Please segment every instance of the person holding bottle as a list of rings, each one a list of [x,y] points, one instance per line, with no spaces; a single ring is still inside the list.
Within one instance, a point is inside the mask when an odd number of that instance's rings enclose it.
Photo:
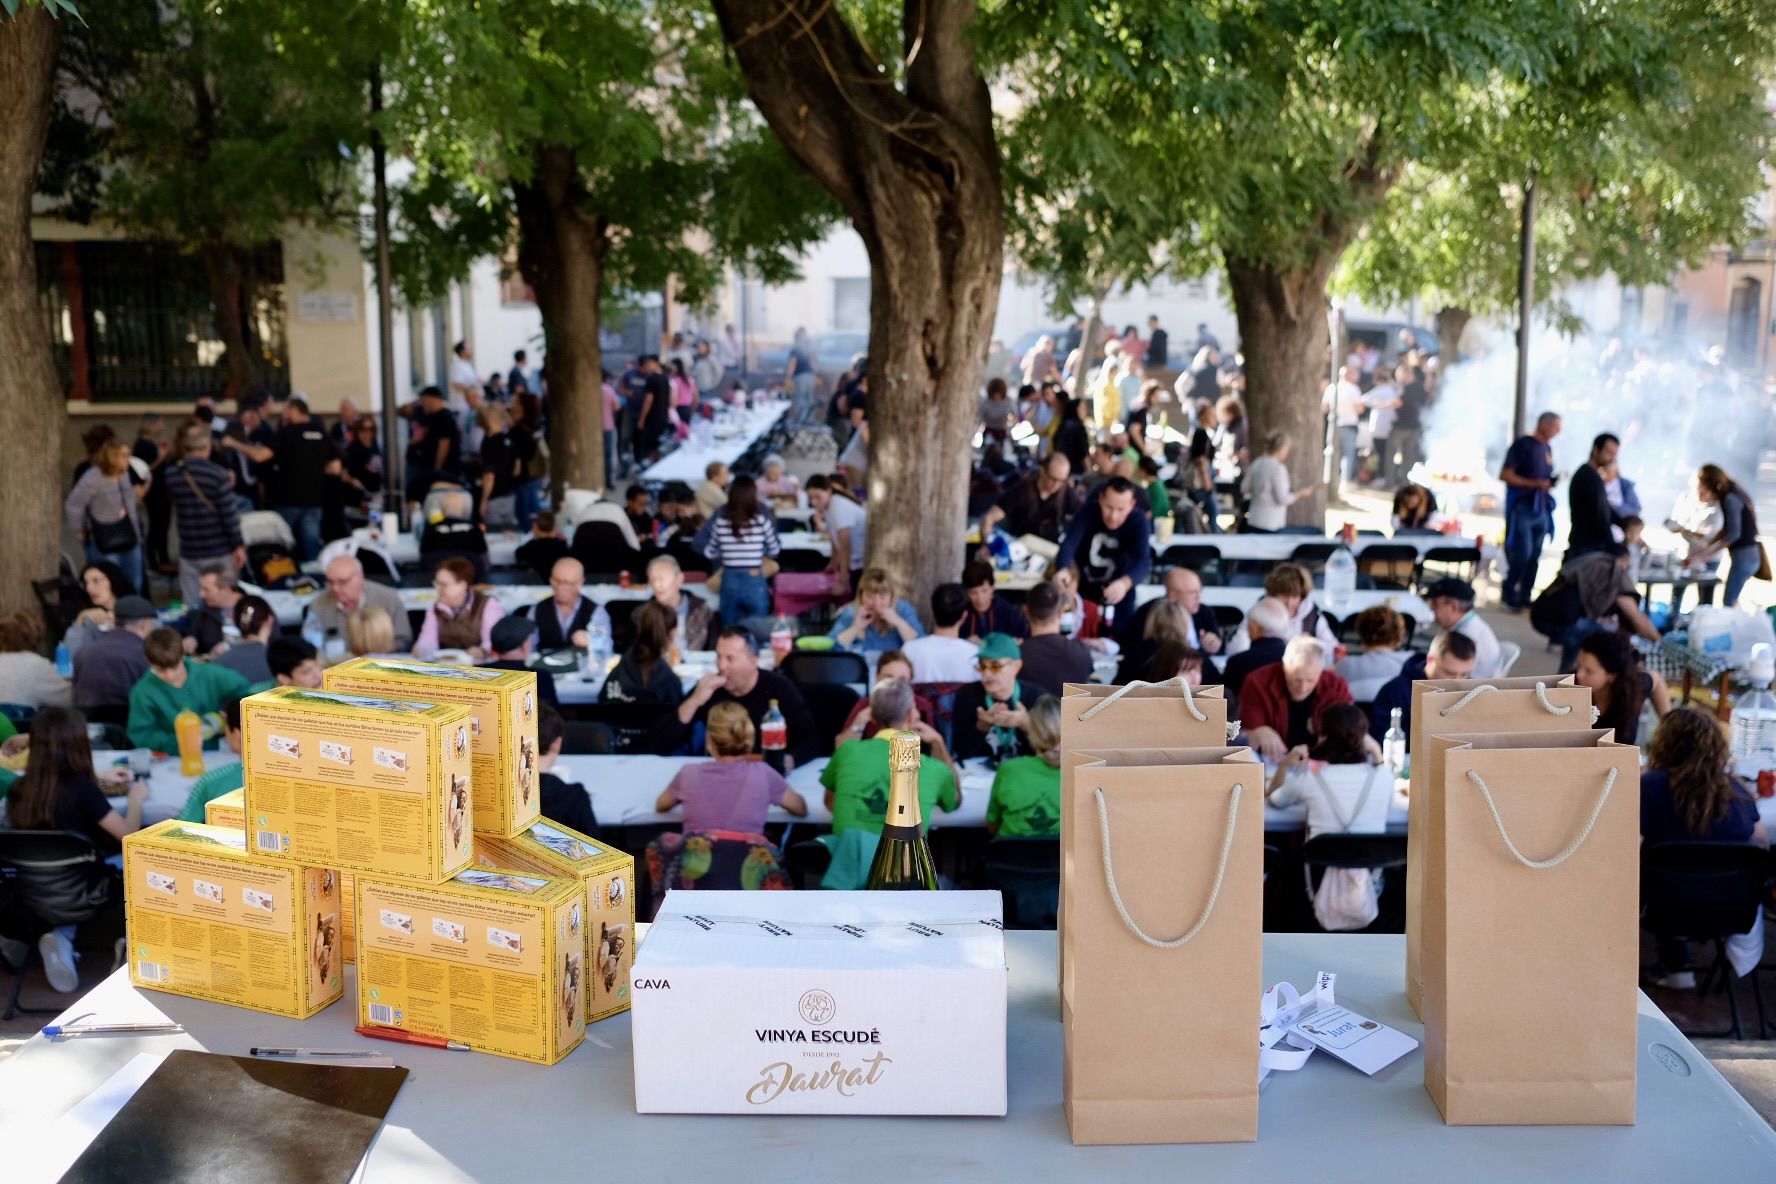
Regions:
[[[200,716],[216,716],[227,696],[242,697],[249,693],[249,684],[238,672],[189,658],[185,655],[181,636],[174,628],[156,628],[143,642],[149,670],[130,691],[127,731],[133,745],[173,754],[180,751],[174,723],[179,713],[189,710]],[[219,730],[205,741],[204,747],[215,748],[220,740]]]

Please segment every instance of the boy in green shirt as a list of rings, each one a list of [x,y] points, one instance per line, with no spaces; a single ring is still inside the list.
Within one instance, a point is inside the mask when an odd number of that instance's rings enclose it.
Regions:
[[[194,781],[185,803],[178,816],[179,821],[200,823],[205,821],[207,803],[243,787],[244,781],[244,767],[240,760],[208,770]],[[224,737],[228,748],[238,756],[244,750],[239,696],[231,696],[223,701],[222,712],[225,725]]]
[[[841,745],[820,775],[835,836],[855,829],[879,835],[886,815],[890,784],[889,743],[882,735]],[[920,757],[919,792],[922,822],[928,830],[935,810],[953,812],[960,807],[961,793],[946,744],[930,724],[918,719],[910,683],[892,677],[879,682],[870,697],[870,714],[884,732],[897,729],[915,731],[930,745],[931,755]]]
[[[245,696],[250,688],[245,678],[231,669],[187,659],[180,634],[171,628],[159,628],[150,633],[143,643],[150,670],[140,678],[130,692],[127,731],[132,744],[167,753],[179,752],[173,721],[180,712],[189,709],[201,716],[219,713],[225,698]],[[219,730],[205,740],[205,748],[216,748],[220,738]]]
[[[1061,797],[1059,768],[1060,714],[1058,699],[1046,694],[1028,708],[1029,724],[1027,731],[1036,754],[1007,760],[998,767],[986,812],[986,826],[990,835],[1008,837],[1054,837],[1059,835]]]

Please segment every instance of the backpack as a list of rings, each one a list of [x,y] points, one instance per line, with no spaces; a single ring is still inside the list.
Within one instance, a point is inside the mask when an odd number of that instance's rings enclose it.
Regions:
[[[1312,896],[1315,917],[1322,929],[1331,932],[1347,932],[1365,928],[1377,919],[1380,876],[1374,868],[1327,868]],[[1368,798],[1379,766],[1371,765],[1362,790],[1348,817],[1338,811],[1337,800],[1319,772],[1312,773],[1328,805],[1346,833],[1361,814]]]
[[[1584,616],[1578,585],[1563,572],[1530,604],[1529,619],[1534,630],[1551,640],[1557,640]]]

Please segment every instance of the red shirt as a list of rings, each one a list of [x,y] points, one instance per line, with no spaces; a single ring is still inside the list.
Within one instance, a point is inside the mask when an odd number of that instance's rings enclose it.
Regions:
[[[1268,726],[1287,739],[1289,729],[1289,697],[1283,663],[1279,662],[1257,668],[1248,675],[1240,692],[1240,720],[1243,730],[1249,733],[1255,728]],[[1314,692],[1310,723],[1315,736],[1322,735],[1321,722],[1324,711],[1334,705],[1352,703],[1353,698],[1346,680],[1329,670],[1322,673]]]

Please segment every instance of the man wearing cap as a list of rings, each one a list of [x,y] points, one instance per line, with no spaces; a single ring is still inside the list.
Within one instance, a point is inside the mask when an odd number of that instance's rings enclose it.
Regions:
[[[537,623],[522,614],[514,613],[501,618],[491,629],[493,657],[478,664],[482,667],[503,670],[525,671],[532,669],[526,662],[532,651],[531,641],[537,632]],[[559,703],[553,675],[546,669],[536,671],[538,699],[543,703],[557,707]]]
[[[131,689],[149,670],[143,640],[158,625],[155,607],[142,596],[131,595],[118,598],[113,611],[114,627],[102,633],[75,652],[73,660],[73,701],[77,707],[127,706]]]
[[[1474,609],[1475,593],[1472,585],[1455,577],[1437,580],[1427,591],[1427,601],[1439,628],[1466,635],[1475,644],[1476,654],[1472,677],[1479,680],[1500,677],[1500,646],[1495,634]]]
[[[1022,665],[1022,653],[1017,642],[1006,634],[992,633],[981,639],[975,659],[980,679],[958,689],[952,711],[953,754],[958,762],[977,756],[987,756],[995,763],[1014,757],[1035,754],[1026,732],[1029,722],[1027,709],[1042,693],[1041,689],[1018,678]]]

